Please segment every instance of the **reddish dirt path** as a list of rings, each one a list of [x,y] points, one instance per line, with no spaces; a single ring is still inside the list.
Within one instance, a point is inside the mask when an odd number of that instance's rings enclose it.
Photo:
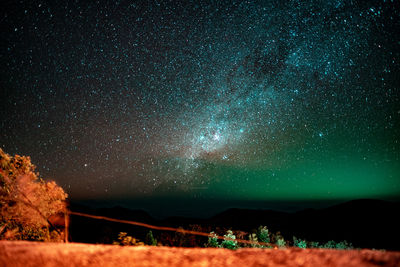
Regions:
[[[19,266],[23,267],[38,266],[53,267],[74,266],[119,266],[126,267],[130,266],[147,267],[165,266],[172,267],[178,266],[182,267],[229,266],[291,266],[366,266],[400,266],[400,252],[386,252],[367,250],[353,250],[349,251],[314,249],[298,249],[294,248],[281,250],[267,249],[241,249],[234,251],[223,249],[152,247],[124,247],[108,245],[92,245],[76,243],[65,244],[61,243],[45,243],[21,241],[0,241],[0,266]]]

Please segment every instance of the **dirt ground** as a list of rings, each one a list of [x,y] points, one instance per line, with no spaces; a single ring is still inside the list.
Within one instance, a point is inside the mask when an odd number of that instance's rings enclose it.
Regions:
[[[317,249],[300,249],[296,248],[284,249],[241,249],[234,251],[225,249],[203,248],[179,248],[142,246],[144,247],[124,247],[109,245],[96,245],[76,243],[46,243],[22,241],[0,241],[0,266],[16,266],[26,267],[35,266],[54,267],[73,266],[119,266],[126,267],[131,266],[148,267],[166,266],[170,267],[225,266],[243,266],[247,267],[254,266],[337,266],[400,266],[400,252],[389,252],[366,250],[352,250],[348,251]]]

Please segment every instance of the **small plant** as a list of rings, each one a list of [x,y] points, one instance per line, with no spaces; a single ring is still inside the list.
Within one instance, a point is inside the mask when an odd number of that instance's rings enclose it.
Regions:
[[[236,237],[231,230],[228,230],[226,234],[224,235],[224,239],[221,244],[222,247],[225,248],[229,249],[233,249],[233,250],[238,248],[238,243],[237,245]]]
[[[183,247],[187,246],[187,235],[185,235],[184,231],[183,233],[183,229],[180,225],[180,227],[178,227],[178,231],[176,231],[174,235],[173,240],[174,245],[179,247]]]
[[[310,241],[312,242],[309,242],[309,247],[312,248],[319,248],[320,247],[319,242],[314,241]]]
[[[270,239],[269,232],[268,228],[265,226],[260,226],[257,231],[257,237],[260,242],[269,243],[270,243]]]
[[[294,235],[293,240],[293,245],[296,247],[303,248],[303,249],[307,248],[307,244],[305,240],[297,239]]]
[[[336,244],[336,249],[340,249],[345,250],[350,249],[354,249],[353,245],[351,244],[353,243],[349,243],[345,240],[343,241],[342,241]]]
[[[113,243],[114,245],[129,246],[143,246],[144,244],[143,242],[139,242],[139,240],[133,237],[129,236],[128,236],[126,232],[120,232],[118,236],[118,241],[114,241]]]
[[[340,242],[336,242],[332,240],[328,241],[328,242],[321,246],[322,248],[331,249],[339,249],[343,250],[348,249],[352,249],[354,248],[352,244],[347,242],[346,240]]]
[[[275,244],[280,248],[285,248],[286,246],[286,242],[283,237],[280,237],[277,239]]]
[[[153,246],[157,246],[157,239],[155,239],[151,230],[147,233],[146,237],[145,242],[147,245]]]
[[[211,231],[208,237],[208,241],[206,246],[209,247],[220,247],[217,236],[215,233],[215,232]]]
[[[336,242],[332,240],[329,241],[321,246],[321,248],[330,249],[335,249],[336,247]]]
[[[257,234],[255,233],[251,233],[253,234],[250,234],[248,238],[250,242],[251,240],[252,244],[251,242],[250,247],[256,248],[260,248],[262,247],[258,242]]]
[[[285,248],[286,246],[286,242],[284,238],[279,231],[277,233],[273,234],[272,235],[271,242],[274,242],[277,247],[281,248]]]
[[[296,236],[293,236],[293,242],[287,241],[285,239],[279,231],[275,233],[271,233],[266,226],[260,226],[255,232],[248,234],[248,239],[251,243],[244,245],[240,246],[236,238],[237,235],[239,239],[245,239],[247,233],[239,231],[235,231],[235,235],[232,230],[228,230],[224,236],[223,241],[219,242],[217,234],[213,231],[208,235],[208,242],[204,245],[207,247],[237,249],[241,247],[262,248],[285,248],[290,245],[300,248],[304,249],[309,248],[318,248],[339,249],[343,250],[348,249],[354,249],[353,245],[345,240],[340,242],[336,242],[332,240],[324,244],[316,241],[308,241],[304,239],[297,238]],[[217,231],[221,231],[221,229],[217,229]]]

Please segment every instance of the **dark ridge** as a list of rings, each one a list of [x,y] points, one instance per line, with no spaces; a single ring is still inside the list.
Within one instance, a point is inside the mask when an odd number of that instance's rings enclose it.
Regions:
[[[119,219],[137,221],[161,226],[182,227],[186,229],[191,229],[195,226],[208,232],[218,229],[225,229],[240,230],[246,232],[252,231],[261,225],[266,226],[272,232],[280,231],[285,238],[290,241],[293,236],[311,241],[326,242],[330,240],[339,241],[346,240],[356,247],[395,250],[400,250],[400,227],[400,219],[398,215],[400,211],[400,202],[393,202],[378,200],[362,199],[343,203],[322,209],[307,209],[294,213],[283,212],[270,210],[260,210],[233,208],[227,210],[207,219],[203,219],[175,216],[160,220],[155,219],[144,210],[132,210],[122,207],[94,209],[77,205],[71,205],[71,210],[92,214],[105,216]],[[110,243],[117,238],[119,232],[127,232],[131,235],[143,240],[149,229],[141,227],[93,219],[72,215],[70,228],[71,240],[77,242],[100,243]],[[152,231],[157,235],[163,234],[157,231]]]

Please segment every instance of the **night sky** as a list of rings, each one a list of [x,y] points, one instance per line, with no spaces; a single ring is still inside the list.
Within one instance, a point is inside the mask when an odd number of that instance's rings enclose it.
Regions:
[[[42,177],[54,180],[68,192],[70,200],[137,200],[137,205],[146,198],[165,213],[180,213],[168,199],[181,203],[180,209],[196,212],[194,207],[208,209],[220,202],[315,202],[364,198],[400,199],[400,1],[327,1],[176,1],[77,1],[1,1],[0,78],[1,98],[0,145],[8,154],[30,155]]]

